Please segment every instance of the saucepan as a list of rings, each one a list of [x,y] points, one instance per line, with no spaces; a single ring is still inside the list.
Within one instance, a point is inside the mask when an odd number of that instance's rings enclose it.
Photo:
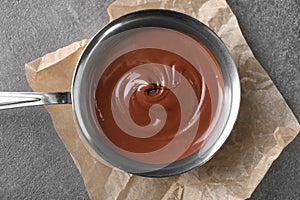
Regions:
[[[232,130],[238,114],[240,102],[240,84],[237,69],[229,52],[223,42],[214,32],[201,22],[187,15],[173,11],[156,9],[134,12],[123,16],[111,22],[97,33],[91,40],[83,52],[74,71],[71,91],[58,93],[24,92],[0,92],[0,109],[52,104],[72,104],[73,114],[80,137],[88,150],[98,159],[108,165],[132,174],[148,177],[164,177],[184,173],[207,162],[223,145]],[[139,92],[144,89],[152,100],[142,105],[138,102]],[[162,99],[169,95],[179,107],[172,104],[168,107],[168,101]],[[112,77],[114,73],[125,73],[116,80]],[[174,125],[176,134],[168,134]],[[147,111],[132,113],[127,110],[143,110]],[[190,92],[189,88],[193,88],[197,95]],[[156,103],[158,99],[162,100],[161,106]],[[122,134],[118,136],[116,132],[121,130]],[[171,60],[168,67],[163,65]],[[204,111],[204,107],[208,105],[208,111]],[[169,129],[160,130],[166,125]],[[201,66],[195,70],[192,66]],[[197,102],[195,107],[192,102]],[[188,69],[183,65],[189,65]],[[153,125],[153,131],[149,123]],[[126,127],[122,131],[121,126]],[[142,58],[143,62],[137,59]],[[186,110],[193,114],[188,114]]]

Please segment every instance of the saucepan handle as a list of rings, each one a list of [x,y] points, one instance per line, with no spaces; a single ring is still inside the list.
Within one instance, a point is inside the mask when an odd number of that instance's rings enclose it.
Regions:
[[[0,92],[0,110],[20,107],[31,106],[43,105],[54,104],[71,104],[71,93],[69,92],[46,93],[41,92]]]

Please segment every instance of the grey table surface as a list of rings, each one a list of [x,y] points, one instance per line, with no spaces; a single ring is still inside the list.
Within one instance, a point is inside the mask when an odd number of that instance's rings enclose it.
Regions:
[[[83,181],[70,156],[54,129],[49,115],[43,107],[33,107],[0,111],[0,199],[88,199]],[[28,0],[5,0],[0,2],[0,91],[32,91],[26,80],[24,69],[24,64],[34,59],[80,39],[89,38],[108,22],[106,8],[113,0],[54,0],[50,1],[42,0],[38,1]],[[300,120],[300,0],[227,0],[236,15],[243,33],[256,57],[268,73],[292,109],[298,120]],[[265,177],[252,195],[251,199],[300,199],[300,136],[298,136],[283,152],[273,164]]]

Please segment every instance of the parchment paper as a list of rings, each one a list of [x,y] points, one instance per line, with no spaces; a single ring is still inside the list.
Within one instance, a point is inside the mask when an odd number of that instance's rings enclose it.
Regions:
[[[108,167],[102,164],[86,150],[76,131],[72,115],[71,105],[46,106],[52,118],[55,128],[71,155],[82,176],[88,192],[91,199],[126,199],[130,200],[137,199],[182,199],[186,200],[197,199],[244,199],[249,197],[266,173],[272,163],[279,155],[285,146],[292,141],[299,131],[300,127],[298,122],[269,77],[254,57],[239,28],[236,18],[224,0],[143,0],[118,0],[110,6],[108,10],[111,20],[131,11],[148,8],[160,8],[176,10],[191,15],[209,26],[221,37],[230,51],[238,68],[242,89],[242,99],[239,117],[230,137],[222,148],[208,163],[189,172],[178,176],[157,179],[137,177]],[[72,76],[76,63],[88,40],[82,40],[26,64],[26,74],[33,91],[66,91],[70,90]]]

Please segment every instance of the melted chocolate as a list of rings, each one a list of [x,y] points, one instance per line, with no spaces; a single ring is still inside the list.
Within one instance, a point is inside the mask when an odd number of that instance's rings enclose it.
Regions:
[[[143,154],[160,150],[170,144],[175,137],[179,137],[183,138],[192,137],[192,139],[182,139],[182,143],[179,142],[175,143],[175,148],[186,144],[181,155],[176,158],[177,161],[190,155],[200,148],[205,140],[203,136],[208,129],[212,119],[212,105],[211,94],[202,77],[198,69],[182,56],[166,50],[154,48],[141,48],[123,54],[112,61],[105,69],[100,78],[96,91],[96,112],[100,126],[107,138],[118,148],[126,152],[137,154]],[[151,161],[151,159],[145,162],[156,163],[164,163],[161,161]],[[216,69],[218,66],[214,61]],[[167,155],[160,155],[168,158]],[[172,154],[172,149],[168,152]],[[167,158],[166,162],[171,162]],[[128,156],[134,159],[134,156]],[[201,61],[201,54],[199,58]]]

